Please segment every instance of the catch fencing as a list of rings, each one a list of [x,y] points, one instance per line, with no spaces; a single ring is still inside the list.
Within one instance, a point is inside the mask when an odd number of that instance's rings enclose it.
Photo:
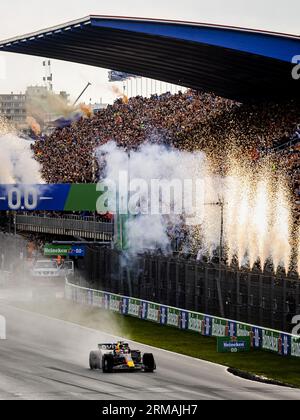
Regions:
[[[126,259],[123,255],[112,249],[89,247],[80,267],[81,276],[85,279],[89,287],[121,295],[129,296],[148,301],[155,301],[167,306],[183,308],[190,311],[198,312],[222,317],[291,333],[293,327],[291,321],[296,315],[300,315],[300,284],[298,276],[288,277],[283,273],[276,276],[270,272],[262,272],[258,270],[243,270],[222,265],[221,272],[219,264],[201,263],[191,259],[185,259],[178,256],[168,257],[146,254],[133,258]],[[223,304],[224,312],[220,311],[220,296]],[[220,279],[220,287],[218,291],[218,283]]]
[[[291,356],[296,357],[300,357],[300,337],[277,331],[226,319],[185,310],[156,303],[83,287],[66,282],[65,289],[65,298],[74,302],[107,310],[127,316],[131,316],[146,321],[150,321],[161,325],[174,327],[183,330],[195,332],[207,337],[250,337],[252,348],[270,351],[285,357]]]

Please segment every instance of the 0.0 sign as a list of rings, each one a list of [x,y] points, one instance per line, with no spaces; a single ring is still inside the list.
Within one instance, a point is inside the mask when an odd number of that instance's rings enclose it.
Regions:
[[[14,211],[21,210],[27,210],[31,211],[36,209],[38,204],[38,191],[34,188],[26,188],[24,191],[19,188],[15,187],[9,190],[7,200],[8,198],[8,205],[9,209]]]

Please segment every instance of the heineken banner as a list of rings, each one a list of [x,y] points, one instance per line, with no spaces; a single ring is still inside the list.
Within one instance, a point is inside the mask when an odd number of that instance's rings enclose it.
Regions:
[[[208,337],[216,337],[219,341],[219,351],[229,352],[249,351],[249,346],[254,349],[259,349],[276,353],[282,356],[287,356],[300,357],[300,337],[290,335],[285,333],[238,322],[180,309],[132,298],[95,290],[85,288],[66,282],[65,291],[65,295],[66,299],[82,304],[90,305],[122,314],[123,315],[130,316],[159,324],[195,332]]]
[[[220,353],[235,353],[246,352],[250,352],[251,348],[251,344],[250,337],[237,337],[233,338],[223,337],[218,337],[217,342],[217,351]]]
[[[84,257],[86,253],[86,248],[85,246],[73,245],[60,245],[46,244],[44,248],[44,255],[49,257],[49,256],[76,257]]]

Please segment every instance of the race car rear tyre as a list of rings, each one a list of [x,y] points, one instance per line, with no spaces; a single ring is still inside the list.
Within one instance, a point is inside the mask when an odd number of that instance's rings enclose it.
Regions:
[[[113,372],[114,360],[113,355],[111,354],[105,354],[103,358],[102,365],[103,373],[111,373]]]
[[[92,370],[99,370],[101,367],[101,363],[100,365],[101,358],[100,360],[101,355],[99,351],[92,351],[90,354],[89,362],[91,371]]]
[[[147,353],[146,352],[143,356],[143,360],[144,370],[146,373],[153,373],[156,368],[156,366],[153,354]]]

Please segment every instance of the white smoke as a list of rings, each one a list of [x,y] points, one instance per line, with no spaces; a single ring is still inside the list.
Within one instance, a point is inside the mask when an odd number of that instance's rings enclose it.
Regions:
[[[42,179],[38,162],[34,158],[31,148],[31,142],[21,138],[14,134],[6,134],[1,136],[0,137],[1,162],[0,169],[0,184],[38,184],[42,183]]]
[[[130,250],[136,254],[144,250],[160,250],[168,252],[173,237],[180,242],[184,251],[197,253],[211,257],[220,244],[221,230],[221,209],[224,209],[224,246],[226,246],[229,264],[237,259],[240,266],[246,265],[252,267],[259,261],[262,268],[268,260],[273,261],[275,271],[280,266],[288,270],[292,255],[291,238],[292,226],[290,192],[283,177],[277,177],[268,161],[262,162],[254,170],[250,164],[242,165],[243,159],[229,161],[226,177],[217,176],[210,168],[209,159],[201,152],[192,153],[183,152],[160,145],[146,144],[129,155],[127,151],[110,142],[99,149],[99,159],[101,168],[106,161],[106,177],[119,187],[118,192],[120,199],[125,206],[132,201],[132,195],[128,198],[124,191],[133,180],[143,180],[140,186],[130,190],[141,199],[138,203],[139,215],[131,217],[127,223],[127,231]],[[168,217],[161,209],[166,204],[160,190],[157,195],[153,195],[152,181],[157,179],[169,181],[178,180],[183,183],[187,180],[203,180],[201,201],[202,207],[192,205],[197,217],[193,225],[186,223],[189,219],[185,200],[181,213],[172,211]],[[158,216],[153,210],[153,201],[159,201],[160,211]],[[171,200],[171,207],[179,204],[175,195]],[[196,194],[198,200],[199,192],[198,188]],[[182,195],[178,201],[182,201]]]
[[[160,249],[164,252],[169,250],[170,244],[170,239],[167,233],[168,228],[175,229],[176,225],[180,225],[183,210],[175,214],[166,215],[161,212],[158,215],[151,212],[144,212],[155,202],[159,202],[161,206],[170,204],[162,201],[161,191],[153,191],[150,183],[154,180],[171,182],[175,180],[183,185],[185,180],[189,180],[202,179],[206,162],[204,153],[190,153],[168,148],[166,146],[154,144],[145,144],[137,151],[132,151],[129,156],[127,151],[118,147],[115,142],[110,142],[99,148],[97,153],[99,157],[100,167],[106,162],[106,168],[105,177],[119,185],[119,196],[127,195],[123,191],[127,188],[127,181],[120,184],[120,173],[128,173],[128,181],[133,182],[133,180],[143,180],[144,184],[144,188],[139,185],[138,194],[141,198],[140,203],[140,212],[148,214],[141,214],[130,218],[128,222],[128,238],[130,246],[130,250],[137,253],[143,250],[150,249]],[[183,195],[171,197],[171,204],[171,208],[182,208],[183,200]],[[127,203],[127,199],[123,200]]]

